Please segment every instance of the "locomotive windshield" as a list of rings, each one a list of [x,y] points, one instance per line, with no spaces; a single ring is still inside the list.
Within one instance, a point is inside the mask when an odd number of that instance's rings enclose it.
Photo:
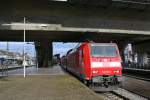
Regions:
[[[91,45],[91,55],[94,57],[114,57],[118,56],[118,52],[117,51],[116,46],[110,45]]]

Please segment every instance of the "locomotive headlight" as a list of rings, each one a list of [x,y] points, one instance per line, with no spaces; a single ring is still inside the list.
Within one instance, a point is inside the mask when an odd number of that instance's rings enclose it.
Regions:
[[[116,67],[120,67],[121,65],[121,63],[119,62],[110,62],[110,66]]]
[[[92,70],[93,74],[97,74],[98,72],[98,70],[94,70],[93,72]]]
[[[119,73],[121,71],[119,70],[114,70],[114,73]]]

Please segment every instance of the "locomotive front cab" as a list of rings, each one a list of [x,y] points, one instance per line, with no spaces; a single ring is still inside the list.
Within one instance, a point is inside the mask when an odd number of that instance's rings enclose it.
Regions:
[[[120,55],[119,56],[119,51],[117,45],[113,43],[94,43],[90,45],[91,51],[90,49],[91,55],[90,53],[91,57],[90,59],[91,65],[91,74],[92,84],[100,86],[108,87],[117,85],[121,83],[122,79],[122,69],[121,60],[122,62]]]

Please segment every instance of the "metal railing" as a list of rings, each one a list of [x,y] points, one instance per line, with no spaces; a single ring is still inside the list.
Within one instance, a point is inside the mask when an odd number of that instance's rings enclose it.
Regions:
[[[0,62],[0,77],[4,77],[8,76],[8,62],[6,61],[2,61],[4,62]]]

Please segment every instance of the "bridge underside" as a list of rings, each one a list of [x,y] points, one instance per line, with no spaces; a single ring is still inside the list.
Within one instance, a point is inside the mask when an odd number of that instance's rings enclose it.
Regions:
[[[149,4],[144,5],[140,3],[129,3],[121,2],[125,0],[121,0],[120,2],[111,2],[114,1],[119,1],[117,0],[99,0],[98,4],[96,0],[90,0],[95,2],[90,3],[89,0],[77,0],[68,0],[68,2],[50,2],[51,0],[3,0],[0,4],[0,41],[23,41],[23,30],[26,29],[26,41],[31,41],[35,42],[36,46],[38,61],[40,67],[47,67],[49,62],[52,58],[52,42],[56,41],[57,42],[81,42],[85,41],[106,42],[116,42],[122,49],[126,43],[138,43],[150,40],[150,21]],[[143,11],[136,10],[131,8],[137,8],[143,10]],[[26,24],[23,23],[25,17],[26,19]]]
[[[26,21],[25,25],[22,20],[23,20],[23,17],[19,18],[13,17],[15,18],[5,17],[1,17],[0,24],[0,41],[23,41],[24,37],[24,30],[25,28],[26,37],[26,41],[30,41],[35,42],[36,51],[38,62],[39,67],[48,67],[49,64],[52,59],[52,42],[82,42],[86,41],[105,42],[113,42],[118,43],[119,46],[122,51],[126,43],[138,43],[146,41],[150,41],[150,31],[148,27],[150,23],[148,22],[136,22],[138,21],[133,22],[129,22],[121,21],[117,22],[116,20],[103,20],[99,19],[99,18],[95,20],[93,19],[85,19],[81,16],[79,20],[75,18],[65,19],[64,17],[51,19],[52,17],[44,19],[43,18],[35,17],[31,20],[30,17],[26,17]],[[65,17],[68,18],[70,17]]]
[[[132,43],[137,42],[141,42],[145,41],[150,40],[150,35],[134,34],[126,34],[112,33],[108,33],[90,32],[78,32],[60,31],[31,31],[27,30],[26,33],[26,41],[37,41],[39,42],[45,40],[49,40],[55,42],[82,42],[87,41],[104,42],[108,42],[112,41],[117,42],[128,42]],[[24,36],[23,35],[23,30],[5,30],[0,30],[0,41],[23,41]]]
[[[128,43],[138,43],[146,41],[150,41],[150,37],[149,35],[133,34],[126,34],[112,33],[108,33],[90,32],[78,32],[60,31],[43,31],[27,30],[26,33],[26,41],[30,41],[35,42],[36,53],[38,62],[38,66],[41,67],[48,67],[51,63],[53,51],[52,42],[82,42],[87,41],[104,42],[113,42],[118,43],[120,49],[123,50],[124,46]],[[23,30],[1,30],[0,33],[0,41],[23,41]]]

